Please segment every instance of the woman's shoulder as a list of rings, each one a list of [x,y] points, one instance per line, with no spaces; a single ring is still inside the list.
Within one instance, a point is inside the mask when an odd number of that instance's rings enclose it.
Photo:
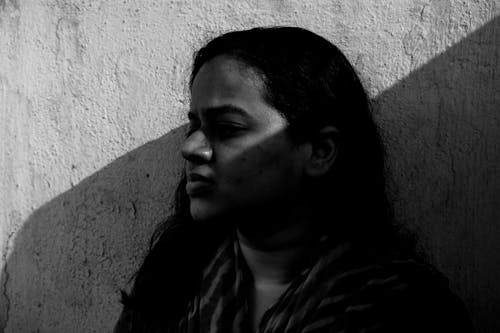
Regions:
[[[365,261],[348,265],[331,276],[331,286],[326,304],[336,304],[337,310],[331,309],[340,314],[336,325],[348,331],[360,329],[376,332],[398,331],[411,332],[447,331],[462,332],[473,332],[467,311],[462,301],[450,290],[447,278],[432,266],[417,260],[401,258],[394,256],[377,260]]]

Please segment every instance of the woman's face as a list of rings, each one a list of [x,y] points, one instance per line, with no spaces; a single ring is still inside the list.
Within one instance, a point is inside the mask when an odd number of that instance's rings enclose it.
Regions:
[[[293,144],[285,130],[288,122],[278,111],[264,101],[262,93],[264,88],[262,80],[252,69],[233,59],[223,56],[219,56],[202,65],[194,80],[191,92],[191,103],[189,115],[190,128],[182,149],[182,155],[186,159],[187,191],[190,198],[190,212],[195,221],[204,221],[219,217],[252,218],[285,212],[295,205],[302,195],[303,171],[306,153],[303,147]]]

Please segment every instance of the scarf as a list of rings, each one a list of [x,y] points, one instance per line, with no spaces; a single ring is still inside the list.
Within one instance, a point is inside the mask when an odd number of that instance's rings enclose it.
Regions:
[[[214,257],[204,271],[202,277],[198,295],[189,304],[187,314],[181,321],[179,327],[179,332],[194,333],[204,332],[209,333],[229,332],[240,333],[250,333],[249,311],[246,297],[249,284],[249,270],[244,260],[236,237],[234,236],[225,241],[218,249]],[[325,309],[331,301],[327,295],[335,281],[331,280],[329,272],[334,262],[339,260],[348,247],[345,243],[332,248],[328,245],[328,240],[325,235],[319,240],[310,264],[291,282],[287,289],[275,303],[262,316],[258,329],[258,333],[294,333],[315,331],[331,326],[333,319]]]
[[[323,236],[318,242],[310,261],[279,298],[262,316],[256,333],[339,333],[436,332],[472,332],[473,328],[464,304],[449,290],[447,279],[432,267],[414,260],[391,256],[387,258],[368,259],[366,253],[361,255],[347,244],[335,245]],[[249,312],[246,300],[250,273],[234,235],[222,243],[215,255],[203,272],[197,294],[189,303],[185,314],[174,332],[191,333],[218,333],[223,332],[246,333],[250,332]],[[141,319],[140,311],[125,307],[115,328],[115,333],[147,332],[162,332]]]

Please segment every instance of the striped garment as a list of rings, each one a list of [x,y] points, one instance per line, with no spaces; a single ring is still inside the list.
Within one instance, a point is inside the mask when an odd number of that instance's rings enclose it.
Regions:
[[[318,244],[315,259],[291,284],[274,305],[264,313],[258,329],[258,333],[369,332],[473,332],[467,313],[460,300],[449,291],[446,279],[433,268],[410,259],[396,259],[372,261],[360,260],[346,244],[332,246],[324,236]],[[211,262],[204,271],[199,293],[189,304],[186,316],[180,322],[178,332],[193,333],[216,333],[223,332],[246,333],[251,332],[247,305],[245,296],[249,281],[249,273],[235,238],[230,238],[222,244]]]

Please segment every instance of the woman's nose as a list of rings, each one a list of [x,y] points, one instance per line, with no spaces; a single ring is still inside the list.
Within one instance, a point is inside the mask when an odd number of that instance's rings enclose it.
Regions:
[[[207,163],[212,159],[213,155],[213,151],[209,142],[205,134],[201,130],[197,130],[188,136],[185,140],[182,147],[181,152],[183,157],[187,160],[193,163]]]

